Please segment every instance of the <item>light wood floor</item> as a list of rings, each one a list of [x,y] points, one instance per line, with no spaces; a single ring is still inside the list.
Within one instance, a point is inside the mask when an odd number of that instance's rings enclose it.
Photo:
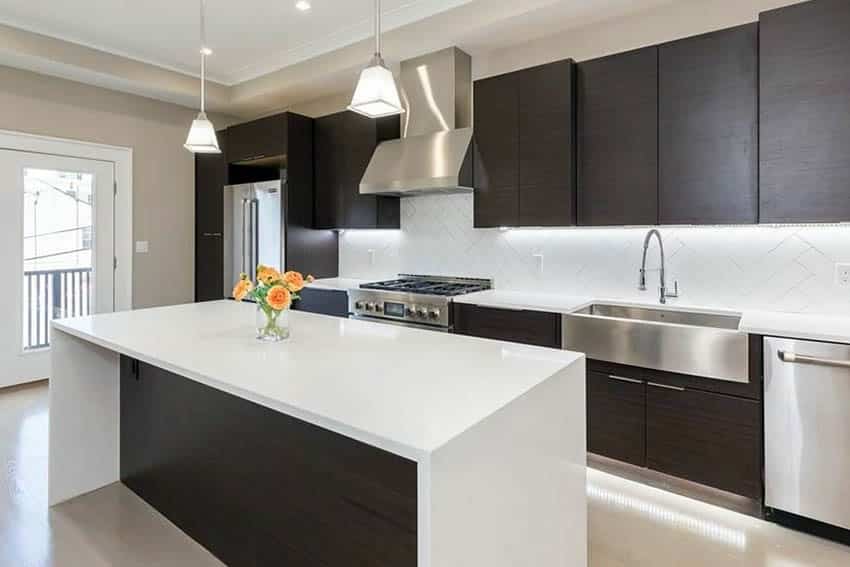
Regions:
[[[46,501],[48,408],[46,383],[0,391],[0,528],[0,566],[19,567],[122,567],[221,566],[217,560],[119,483],[48,510]],[[597,471],[589,471],[588,478],[591,567],[689,567],[728,566],[793,567],[804,566],[834,567],[850,565],[850,548],[791,531],[766,522]]]

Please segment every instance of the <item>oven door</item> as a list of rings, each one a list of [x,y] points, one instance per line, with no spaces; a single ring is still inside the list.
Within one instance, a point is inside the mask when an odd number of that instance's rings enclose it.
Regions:
[[[398,326],[447,333],[451,331],[448,327],[430,325],[404,321],[399,321],[382,318],[357,315],[350,314],[348,319]]]

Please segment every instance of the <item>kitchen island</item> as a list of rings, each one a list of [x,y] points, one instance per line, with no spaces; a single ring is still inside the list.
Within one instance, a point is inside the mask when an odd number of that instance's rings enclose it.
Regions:
[[[253,305],[223,301],[86,317],[54,322],[50,400],[49,498],[51,506],[120,480],[228,565],[511,566],[584,566],[587,562],[585,471],[585,361],[581,354],[298,312],[291,313],[292,339],[281,344],[263,344],[253,338]]]

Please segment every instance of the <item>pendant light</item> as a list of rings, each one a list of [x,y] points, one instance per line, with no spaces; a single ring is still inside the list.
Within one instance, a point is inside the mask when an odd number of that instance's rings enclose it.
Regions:
[[[370,66],[362,71],[351,102],[348,109],[371,118],[376,118],[404,113],[401,103],[397,86],[392,73],[385,64],[381,52],[381,7],[380,0],[375,0],[375,44],[376,50]]]
[[[205,0],[200,0],[201,73],[200,77],[201,91],[200,112],[193,121],[184,147],[192,153],[201,153],[216,154],[221,153],[214,126],[205,113],[205,85],[206,57],[213,52],[206,45],[205,10]]]

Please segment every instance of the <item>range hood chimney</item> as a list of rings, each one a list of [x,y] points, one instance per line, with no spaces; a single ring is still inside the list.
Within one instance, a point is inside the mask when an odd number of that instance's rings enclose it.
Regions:
[[[455,46],[434,53],[401,62],[402,99],[406,111],[402,116],[402,139],[382,142],[376,149],[360,184],[360,193],[394,196],[406,196],[427,193],[455,193],[472,191],[472,88],[470,56]]]

